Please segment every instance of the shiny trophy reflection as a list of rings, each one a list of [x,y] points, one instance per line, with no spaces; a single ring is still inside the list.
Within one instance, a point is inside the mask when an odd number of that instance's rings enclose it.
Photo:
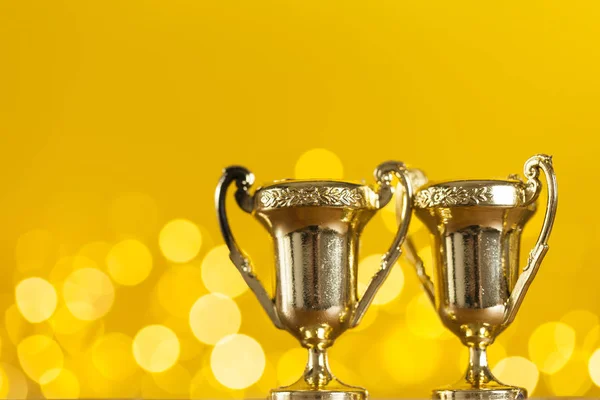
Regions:
[[[411,241],[407,240],[405,248],[407,255],[416,266],[417,272],[443,323],[470,349],[470,359],[466,374],[460,382],[448,388],[433,391],[433,399],[522,399],[527,397],[526,389],[501,384],[492,374],[487,363],[486,349],[505,328],[513,321],[528,288],[532,282],[548,249],[547,243],[553,224],[557,207],[557,183],[550,156],[536,154],[525,163],[524,171],[527,183],[512,175],[508,180],[464,180],[427,185],[416,192],[414,204],[416,216],[427,226],[433,238],[434,284],[427,275]],[[541,188],[539,178],[540,170],[545,173],[548,195],[545,217],[540,235],[523,271],[519,274],[519,250],[521,233],[526,223],[534,213]]]
[[[296,337],[308,351],[308,361],[303,376],[293,385],[271,390],[271,398],[277,400],[300,399],[364,400],[368,395],[365,389],[346,385],[335,378],[330,371],[327,358],[327,350],[341,333],[359,323],[377,291],[388,275],[400,254],[400,248],[406,235],[411,215],[412,195],[403,163],[387,162],[378,167],[375,172],[377,188],[342,181],[308,180],[284,180],[260,188],[253,194],[248,193],[255,177],[244,167],[230,167],[225,170],[216,190],[216,206],[222,233],[230,252],[230,257],[276,327],[286,330]],[[262,223],[272,236],[275,248],[276,275],[275,298],[271,299],[255,275],[249,260],[238,246],[231,232],[225,209],[226,191],[234,181],[236,185],[235,197],[241,209],[253,215]],[[372,279],[361,299],[357,298],[357,272],[359,237],[365,225],[377,211],[389,202],[393,193],[392,178],[396,176],[403,187],[403,206],[399,216],[401,223],[392,245],[382,259],[381,268]]]

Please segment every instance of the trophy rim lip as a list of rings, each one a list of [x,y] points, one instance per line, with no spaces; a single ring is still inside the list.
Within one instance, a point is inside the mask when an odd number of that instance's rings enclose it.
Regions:
[[[524,189],[526,185],[523,181],[516,179],[462,179],[458,180],[434,181],[426,184],[419,188],[417,192],[424,190],[431,187],[468,187],[479,186],[483,187],[498,186],[510,186],[517,187],[520,189]]]
[[[256,192],[263,190],[276,188],[312,185],[316,187],[328,187],[326,186],[342,187],[367,188],[373,190],[370,186],[364,182],[348,180],[326,179],[300,179],[286,178],[266,183],[257,188]]]
[[[518,178],[510,179],[470,179],[434,182],[425,185],[417,190],[415,194],[415,208],[418,209],[464,207],[479,206],[498,207],[502,208],[509,207],[531,207],[535,208],[535,201],[538,196],[531,196],[528,189],[528,185]],[[426,194],[429,191],[443,190],[446,189],[482,189],[468,194],[466,199],[459,198],[446,201],[443,196],[441,198],[430,200]],[[513,194],[506,198],[507,192],[499,197],[494,193],[496,188],[503,188]]]

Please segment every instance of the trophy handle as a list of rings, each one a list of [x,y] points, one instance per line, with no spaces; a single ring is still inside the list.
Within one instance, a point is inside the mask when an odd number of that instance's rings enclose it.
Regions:
[[[435,307],[435,289],[433,281],[427,273],[424,267],[422,260],[419,256],[412,240],[409,236],[405,243],[404,248],[406,252],[406,256],[410,264],[414,266],[417,276],[429,299]]]
[[[283,327],[278,317],[275,305],[262,284],[253,272],[253,268],[250,261],[238,245],[231,231],[226,211],[226,194],[230,185],[235,181],[237,188],[235,194],[235,198],[241,209],[248,213],[253,212],[253,198],[248,191],[254,182],[254,176],[250,171],[243,167],[239,166],[232,166],[225,169],[221,178],[217,186],[215,198],[217,214],[222,235],[230,252],[229,257],[238,270],[249,287],[257,298],[271,320],[277,328],[282,329]]]
[[[534,278],[549,247],[547,242],[551,232],[555,218],[558,203],[557,190],[557,182],[555,173],[553,168],[551,156],[540,154],[533,156],[527,160],[524,166],[524,173],[528,180],[529,190],[532,195],[531,202],[535,201],[539,195],[541,184],[538,179],[541,169],[544,173],[548,188],[548,193],[546,210],[544,220],[541,231],[535,246],[530,253],[527,264],[520,275],[507,303],[504,326],[505,327],[513,321],[526,293]]]
[[[351,323],[351,327],[357,326],[360,322],[377,292],[391,271],[392,267],[396,262],[401,254],[401,247],[406,237],[412,213],[412,188],[407,170],[402,162],[389,161],[381,164],[375,170],[374,175],[379,185],[378,195],[380,209],[389,203],[393,195],[393,189],[391,183],[394,176],[396,176],[403,188],[403,196],[402,209],[400,214],[401,222],[392,244],[388,251],[382,256],[381,266],[369,283],[365,292],[359,301],[353,314]]]

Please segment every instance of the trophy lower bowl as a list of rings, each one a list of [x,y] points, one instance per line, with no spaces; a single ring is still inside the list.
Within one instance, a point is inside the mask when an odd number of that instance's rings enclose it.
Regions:
[[[432,399],[437,400],[521,400],[527,398],[527,391],[522,388],[510,386],[505,386],[501,385],[488,388],[468,388],[444,389],[434,390],[432,393]]]
[[[270,392],[269,400],[366,400],[368,397],[368,392],[363,388],[347,385],[335,379],[327,384],[326,388],[322,389],[316,389],[309,386],[302,380],[292,385],[275,389]]]

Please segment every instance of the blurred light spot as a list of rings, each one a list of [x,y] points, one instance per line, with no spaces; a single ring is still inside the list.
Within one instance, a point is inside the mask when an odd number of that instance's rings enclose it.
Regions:
[[[152,374],[154,381],[158,387],[172,395],[179,396],[185,396],[188,392],[191,381],[191,376],[187,369],[180,364],[176,364],[171,368],[164,372],[160,373]]]
[[[204,366],[199,369],[192,379],[189,390],[189,396],[191,399],[204,398],[220,398],[241,399],[245,398],[245,392],[242,390],[235,390],[225,387],[217,381],[212,372],[209,364],[208,366]]]
[[[187,319],[191,308],[195,302],[202,294],[206,293],[202,280],[202,274],[200,268],[193,265],[175,265],[167,270],[161,277],[157,285],[157,294],[160,305],[168,312],[174,316]]]
[[[152,267],[152,256],[146,245],[139,241],[134,239],[128,239],[120,242],[113,246],[107,255],[106,262],[110,276],[118,283],[122,285],[131,286],[137,285],[147,278],[151,271]]]
[[[365,330],[373,324],[377,318],[379,312],[377,307],[368,307],[366,312],[358,326],[352,328],[352,332],[360,332]],[[358,282],[357,287],[358,293],[363,293],[366,289],[366,285],[362,284],[363,283]]]
[[[108,253],[112,247],[109,243],[102,241],[94,241],[86,244],[80,248],[75,257],[76,261],[74,260],[75,268],[98,267],[104,266]],[[88,260],[89,265],[81,264],[81,259]]]
[[[162,320],[161,324],[167,327],[175,332],[178,338],[180,345],[180,350],[179,361],[188,361],[197,357],[202,353],[206,346],[197,339],[190,328],[189,317],[189,311],[185,318],[174,317],[172,316]]]
[[[142,236],[146,237],[155,233],[158,219],[158,208],[155,201],[146,194],[133,192],[123,194],[114,200],[110,212],[111,221],[115,231],[126,236]]]
[[[588,363],[588,369],[590,376],[592,380],[596,386],[600,386],[600,349],[597,349],[591,356]]]
[[[600,325],[591,329],[585,336],[582,346],[582,350],[588,353],[592,353],[597,346],[600,339]]]
[[[47,336],[41,335],[33,335],[20,342],[17,348],[18,357],[23,370],[32,380],[41,384],[49,383],[57,377],[63,366],[64,358],[61,348],[54,340]]]
[[[535,364],[523,357],[515,356],[511,356],[500,360],[493,369],[492,373],[502,382],[507,384],[525,388],[528,392],[528,395],[531,396],[536,388],[539,377],[539,372]]]
[[[7,392],[8,394],[10,384],[8,378],[5,373],[2,367],[0,365],[0,398],[6,398]]]
[[[92,348],[92,361],[97,370],[105,377],[114,381],[122,381],[133,375],[138,369],[131,350],[133,343],[132,339],[128,336],[122,333],[114,332],[106,335],[95,342]]]
[[[301,155],[296,164],[295,169],[295,179],[343,179],[343,166],[341,161],[337,155],[331,151],[321,148],[317,148],[308,151]]]
[[[245,292],[248,288],[245,282],[237,269],[229,259],[229,251],[226,245],[221,245],[212,249],[204,258],[201,265],[202,278],[205,286],[210,292],[221,293],[229,297],[234,298]]]
[[[496,341],[487,348],[488,360],[489,365],[494,365],[501,360],[507,357],[507,352],[505,348],[502,344]],[[462,348],[458,360],[457,366],[461,373],[466,370],[469,363],[469,352],[467,348]]]
[[[50,233],[44,230],[35,229],[20,236],[17,242],[15,250],[15,260],[17,265],[17,269],[21,272],[29,272],[39,270],[45,267],[52,255],[54,245]]]
[[[555,396],[559,396],[580,397],[584,396],[593,385],[590,375],[588,372],[589,356],[581,351],[576,351],[572,356],[567,363],[561,370],[547,378],[549,388]]]
[[[70,360],[76,364],[73,367],[81,381],[81,398],[97,398],[112,399],[117,398],[121,399],[132,398],[139,398],[140,392],[140,376],[142,375],[140,369],[136,366],[137,372],[128,378],[118,381],[113,380],[108,378],[98,370],[93,359],[93,351],[85,351]],[[131,355],[132,351],[131,347],[126,351]]]
[[[539,370],[547,374],[553,374],[559,371],[569,360],[575,348],[576,335],[574,330],[569,326],[561,322],[549,322],[541,325],[534,331],[529,340],[529,355],[531,360],[535,363]]]
[[[58,260],[50,272],[48,278],[49,282],[57,287],[60,287],[68,276],[75,270],[74,265],[74,261],[75,257],[63,257]]]
[[[79,382],[76,376],[70,371],[66,369],[61,369],[52,373],[57,374],[56,378],[47,383],[41,385],[41,389],[43,394],[46,399],[76,399],[79,397],[80,389]]]
[[[100,318],[106,314],[112,306],[114,301],[114,288],[111,281],[102,271],[92,268],[84,268],[72,272],[65,281],[63,287],[63,296],[67,307],[73,316],[81,320],[90,321]]]
[[[215,344],[224,337],[237,333],[241,324],[241,313],[235,301],[221,294],[215,293],[203,296],[197,300],[190,311],[189,322],[192,330],[197,339],[206,344]]]
[[[280,386],[278,383],[276,370],[272,363],[267,360],[266,359],[265,368],[261,377],[256,383],[243,392],[246,398],[259,398],[264,397],[264,393],[269,393],[270,390],[275,387]]]
[[[283,386],[287,386],[292,384],[300,379],[307,362],[308,357],[307,350],[302,348],[292,348],[284,353],[279,359],[277,363],[277,380],[279,385]]]
[[[44,321],[51,317],[55,310],[57,305],[57,294],[55,288],[47,281],[38,277],[33,277],[24,280],[18,283],[15,290],[16,296],[16,303],[23,317],[30,322],[37,323]]]
[[[175,333],[167,327],[160,325],[150,325],[139,331],[133,341],[133,351],[134,357],[137,362],[144,370],[155,373],[163,372],[172,367],[178,361],[180,350],[180,345],[177,337]]]
[[[87,326],[87,322],[74,317],[71,313],[67,308],[63,306],[57,309],[57,310],[49,321],[55,333],[60,334],[69,335],[74,334],[82,330]]]
[[[398,329],[394,334],[389,336],[382,344],[380,356],[383,368],[388,371],[389,375],[393,378],[396,383],[403,385],[417,385],[428,381],[435,374],[442,357],[442,348],[440,342],[426,339],[412,335],[407,329]]]
[[[575,310],[566,314],[561,318],[560,322],[564,323],[572,328],[577,334],[576,340],[578,346],[583,346],[587,338],[589,341],[588,334],[595,330],[599,327],[599,319],[597,315],[587,310]]]
[[[50,336],[52,335],[52,330],[48,323],[44,322],[37,324],[32,324],[25,320],[18,308],[16,304],[12,304],[5,312],[4,319],[6,331],[9,338],[13,345],[16,345],[26,337],[36,334],[42,334]]]
[[[236,334],[224,338],[217,343],[211,354],[211,368],[216,379],[223,385],[232,389],[243,389],[249,387],[259,380],[263,373],[265,366],[265,355],[261,346],[256,340],[248,336],[240,334]]]
[[[424,292],[417,295],[408,303],[406,311],[406,322],[409,329],[414,335],[432,339],[439,338],[447,332],[439,318],[428,296]]]
[[[20,370],[7,363],[0,363],[0,398],[7,399],[23,399],[27,398],[28,390],[28,386],[26,378]]]
[[[202,243],[202,237],[199,228],[191,221],[184,219],[176,219],[167,223],[162,229],[159,236],[159,245],[162,252],[167,259],[174,262],[182,263],[187,262],[196,257],[200,250]]]
[[[384,285],[381,286],[374,298],[373,303],[375,305],[382,305],[390,302],[399,296],[403,288],[404,282],[404,278],[403,271],[397,263],[391,267],[392,269],[387,278]],[[366,257],[359,262],[358,282],[366,287],[376,272],[380,270],[381,266],[382,255],[378,254],[374,254]]]

